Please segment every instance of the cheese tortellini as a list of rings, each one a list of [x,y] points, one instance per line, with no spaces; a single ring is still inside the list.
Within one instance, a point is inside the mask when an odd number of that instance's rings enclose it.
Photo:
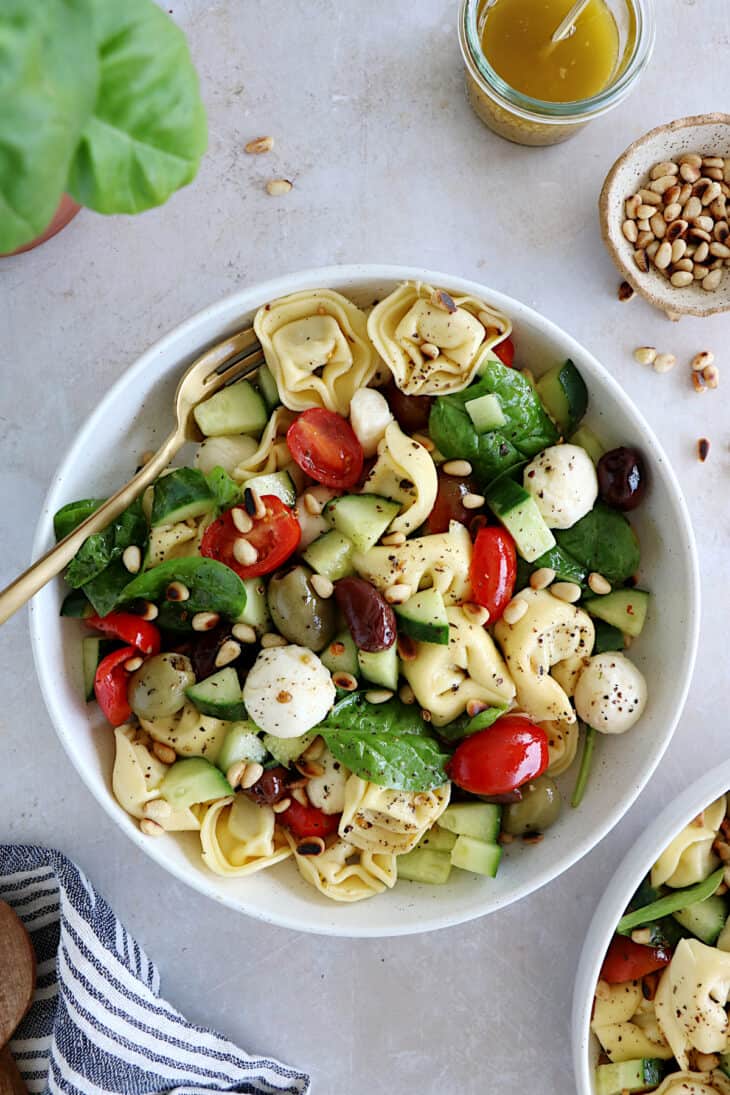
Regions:
[[[203,860],[208,868],[216,874],[228,877],[238,877],[252,874],[290,857],[292,853],[288,841],[275,824],[276,816],[270,806],[254,802],[243,793],[215,801],[207,808],[203,818],[200,835]]]
[[[680,1067],[685,1069],[689,1068],[689,1053],[693,1048],[701,1053],[725,1052],[728,1047],[728,1017],[725,1010],[730,992],[730,955],[695,939],[681,939],[676,947],[671,961],[662,973],[654,1001],[657,1021]]]
[[[401,513],[389,524],[389,531],[409,534],[414,531],[426,520],[435,503],[438,486],[436,467],[426,448],[403,433],[397,422],[392,422],[386,427],[384,436],[377,449],[378,458],[363,487],[363,492],[384,496],[401,504]]]
[[[726,796],[723,795],[709,806],[671,841],[652,868],[651,883],[656,888],[665,885],[675,888],[681,888],[692,885],[708,877],[720,862],[711,848],[726,813]]]
[[[338,837],[318,856],[300,855],[296,849],[296,843],[290,835],[289,840],[297,867],[303,878],[327,897],[338,902],[353,902],[366,899],[393,887],[397,879],[396,858],[391,852],[363,851]]]
[[[576,716],[569,699],[562,687],[550,674],[551,665],[574,656],[589,654],[594,644],[595,632],[593,622],[585,611],[554,596],[547,590],[524,589],[518,596],[527,602],[527,611],[515,624],[509,624],[502,618],[496,625],[495,634],[500,644],[515,685],[518,703],[531,718],[538,722],[560,721],[567,723],[575,722]]]
[[[403,662],[402,671],[422,708],[430,711],[434,726],[442,726],[452,721],[465,711],[468,701],[475,700],[489,705],[509,705],[515,694],[515,685],[502,657],[491,637],[484,627],[476,623],[459,607],[447,608],[450,631],[449,644],[417,643],[415,660]]]
[[[467,295],[453,296],[422,283],[407,282],[402,284],[375,307],[368,318],[367,329],[373,344],[390,369],[400,390],[409,395],[438,395],[460,391],[470,383],[487,351],[511,333],[511,322],[507,317],[478,298]]]
[[[450,782],[425,793],[390,789],[364,780],[353,774],[349,776],[345,788],[345,802],[339,829],[341,838],[356,847],[368,852],[388,852],[398,856],[413,849],[426,831],[436,822],[448,805],[450,796]]]
[[[643,1057],[670,1060],[673,1054],[657,1023],[653,1002],[644,999],[639,980],[611,985],[602,982],[596,992],[592,1029],[603,1049],[613,1062],[621,1062]]]
[[[186,701],[181,710],[174,715],[147,719],[140,716],[140,723],[154,740],[170,746],[181,756],[203,756],[212,763],[216,761],[231,723],[200,713],[193,703]]]
[[[431,585],[442,594],[446,605],[457,605],[471,599],[469,572],[472,555],[472,543],[466,526],[452,521],[448,532],[410,539],[400,547],[377,546],[364,553],[355,554],[353,561],[357,573],[383,592],[391,586],[400,583],[407,584],[414,591]]]
[[[365,314],[352,302],[337,292],[326,288],[298,292],[270,303],[259,309],[254,320],[254,328],[263,349],[267,363],[276,381],[282,403],[291,410],[300,411],[313,407],[322,407],[346,416],[354,393],[374,380],[382,366],[368,338]]]
[[[112,788],[117,801],[131,816],[141,820],[145,815],[144,805],[160,798],[159,787],[168,769],[147,746],[148,736],[129,724],[115,728],[115,757],[112,775]],[[157,815],[156,820],[167,831],[198,830],[201,825],[194,811],[187,807],[173,809],[165,815]]]

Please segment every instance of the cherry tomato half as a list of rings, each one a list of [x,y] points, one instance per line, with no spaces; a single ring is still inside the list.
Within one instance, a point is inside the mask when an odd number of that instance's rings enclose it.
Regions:
[[[91,628],[118,639],[136,648],[141,652],[147,655],[157,654],[161,647],[160,633],[156,626],[131,613],[119,612],[114,612],[102,617],[94,615],[85,618],[84,623]]]
[[[118,726],[129,720],[132,714],[127,695],[130,672],[124,668],[124,663],[138,654],[138,650],[133,646],[127,646],[110,653],[104,657],[97,667],[94,683],[95,696],[103,713],[112,726]]]
[[[364,454],[359,441],[347,420],[334,412],[321,408],[312,408],[302,412],[287,430],[287,444],[294,460],[305,473],[321,484],[335,488],[351,488],[358,482],[363,468]]]
[[[233,521],[233,509],[244,507],[234,507],[223,514],[206,529],[200,547],[201,555],[220,561],[232,569],[244,580],[270,573],[282,564],[297,548],[301,535],[301,529],[295,515],[276,495],[264,495],[261,499],[266,511],[262,518],[252,517],[253,527],[244,537],[258,552],[257,561],[247,565],[239,563],[234,556],[235,541],[243,538]]]
[[[459,745],[446,766],[447,775],[458,786],[471,793],[490,796],[507,794],[546,771],[549,759],[547,735],[541,727],[532,723],[525,717],[517,715],[504,715],[489,728],[472,734]]]
[[[513,367],[515,352],[514,344],[511,338],[507,338],[493,348],[494,352],[506,367]]]
[[[288,808],[276,816],[276,821],[290,830],[297,839],[316,836],[325,837],[337,831],[341,815],[337,814],[328,815],[318,808],[311,805],[304,806],[292,798]]]
[[[636,943],[631,938],[616,934],[609,947],[601,970],[600,979],[610,984],[616,984],[639,979],[666,966],[670,962],[672,955],[671,948],[664,946],[653,947]]]
[[[470,571],[473,599],[479,604],[488,609],[490,624],[495,623],[501,616],[506,606],[512,598],[517,572],[517,558],[514,540],[506,529],[499,527],[487,527],[479,530],[474,545]]]

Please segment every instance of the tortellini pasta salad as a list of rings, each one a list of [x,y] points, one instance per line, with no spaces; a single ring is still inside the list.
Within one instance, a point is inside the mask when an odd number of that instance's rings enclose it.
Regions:
[[[722,795],[674,837],[639,887],[622,918],[605,957],[595,995],[592,1030],[601,1051],[595,1074],[596,1095],[621,1095],[625,1092],[655,1092],[659,1095],[730,1095],[730,906],[727,897],[730,874],[730,823],[727,795]]]
[[[106,531],[87,540],[69,567],[62,615],[80,618],[85,696],[97,702],[116,734],[112,792],[149,838],[182,831],[198,834],[204,866],[226,879],[249,875],[290,859],[304,881],[332,900],[351,903],[384,892],[399,880],[444,885],[455,870],[494,878],[507,843],[536,843],[559,816],[566,793],[577,807],[586,787],[596,735],[624,733],[640,718],[648,696],[643,675],[623,650],[642,633],[651,595],[637,587],[639,543],[624,513],[640,503],[645,484],[641,455],[628,447],[607,452],[581,421],[589,403],[585,383],[571,361],[552,366],[537,383],[520,365],[509,318],[486,301],[418,283],[404,283],[366,312],[332,289],[299,292],[261,307],[253,321],[267,364],[194,408],[202,436],[190,466],[172,467]],[[657,885],[678,885],[712,864],[713,817],[668,858]],[[54,520],[60,538],[100,504],[84,500],[65,505]]]

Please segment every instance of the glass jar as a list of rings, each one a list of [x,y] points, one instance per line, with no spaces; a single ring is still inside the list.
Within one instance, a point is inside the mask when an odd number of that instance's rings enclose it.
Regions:
[[[483,53],[480,34],[482,14],[490,0],[462,0],[459,21],[459,40],[466,71],[466,86],[469,102],[480,120],[497,134],[515,143],[534,146],[552,145],[565,140],[577,133],[590,121],[616,106],[629,94],[650,59],[655,39],[654,0],[607,0],[619,30],[619,62],[608,86],[590,98],[568,102],[553,102],[536,99],[515,90],[498,75]]]

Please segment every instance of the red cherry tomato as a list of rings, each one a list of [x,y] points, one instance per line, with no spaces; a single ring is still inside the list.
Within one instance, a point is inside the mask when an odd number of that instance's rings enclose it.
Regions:
[[[118,639],[136,648],[141,652],[147,655],[157,654],[162,646],[158,628],[152,624],[131,613],[119,612],[114,612],[102,617],[94,615],[85,618],[84,623],[91,628]]]
[[[629,937],[615,935],[609,947],[601,970],[600,979],[610,984],[616,984],[639,979],[666,966],[671,961],[672,949],[664,946],[653,947],[636,943]]]
[[[301,529],[295,515],[276,495],[264,495],[261,499],[266,511],[263,517],[253,519],[253,528],[243,537],[259,552],[256,562],[246,565],[239,563],[234,556],[234,544],[242,535],[234,524],[233,509],[242,507],[234,507],[223,514],[206,529],[201,544],[201,555],[218,560],[232,569],[243,579],[257,577],[274,571],[297,549],[301,535]]]
[[[514,362],[515,350],[514,344],[511,338],[507,338],[493,348],[494,352],[506,367],[512,367]]]
[[[287,444],[294,460],[311,478],[324,485],[335,488],[351,488],[358,482],[363,468],[364,455],[361,445],[347,420],[334,412],[321,408],[312,408],[299,415],[287,431]]]
[[[471,793],[490,796],[507,794],[543,773],[548,765],[548,738],[542,727],[531,723],[526,717],[515,715],[504,715],[490,727],[469,736],[458,746],[445,768],[449,777],[457,786]]]
[[[138,654],[138,650],[133,646],[126,646],[110,653],[104,657],[97,667],[94,684],[95,697],[103,713],[112,726],[118,726],[129,720],[132,714],[127,695],[130,672],[124,668],[124,663]]]
[[[466,509],[462,503],[463,497],[469,493],[479,493],[479,486],[474,479],[451,476],[439,471],[438,478],[438,487],[435,502],[426,522],[426,532],[433,534],[448,531],[450,521],[457,521],[466,525],[474,516],[474,511]]]
[[[489,622],[494,624],[501,616],[506,606],[512,598],[517,572],[517,558],[514,540],[506,529],[499,527],[487,527],[479,530],[474,545],[470,570],[473,598],[477,603],[488,609],[490,615]]]
[[[325,837],[337,831],[341,815],[337,814],[328,815],[318,808],[311,805],[304,806],[292,798],[290,805],[287,809],[277,815],[276,821],[290,830],[297,839],[319,836]]]

